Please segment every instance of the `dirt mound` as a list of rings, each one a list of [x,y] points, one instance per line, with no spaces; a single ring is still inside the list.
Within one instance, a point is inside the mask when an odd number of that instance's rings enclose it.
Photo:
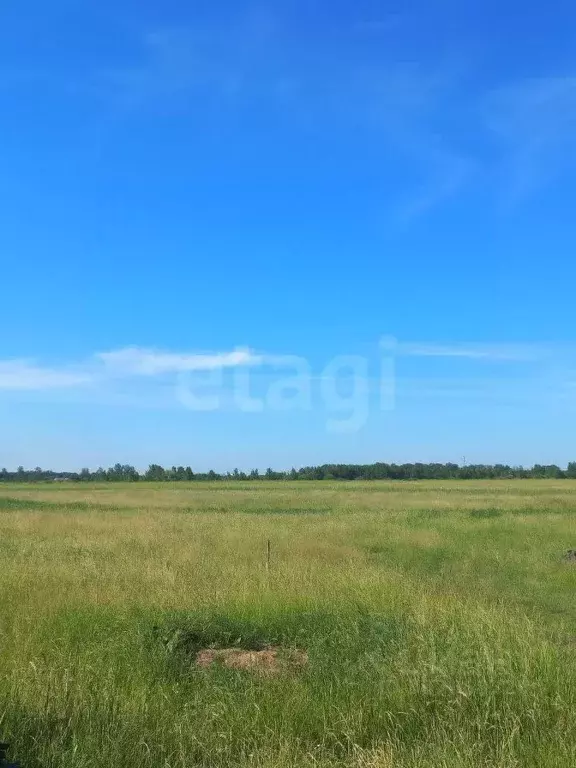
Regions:
[[[196,655],[196,666],[203,668],[207,668],[215,664],[219,664],[229,669],[248,671],[264,676],[273,676],[297,671],[308,664],[308,655],[305,651],[297,649],[288,649],[277,646],[271,646],[260,650],[249,650],[240,648],[206,649],[200,650]]]
[[[563,559],[569,562],[576,563],[576,551],[575,549],[571,549],[566,552]]]

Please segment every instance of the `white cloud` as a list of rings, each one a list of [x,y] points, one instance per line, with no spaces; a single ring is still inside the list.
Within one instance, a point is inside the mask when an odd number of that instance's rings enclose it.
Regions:
[[[397,353],[404,356],[421,357],[461,358],[490,361],[506,361],[527,362],[540,360],[550,355],[553,351],[550,346],[534,344],[497,344],[475,343],[461,343],[448,345],[424,343],[406,343],[397,345]]]
[[[204,371],[250,365],[258,365],[264,359],[245,349],[237,349],[230,351],[206,354],[198,353],[181,353],[129,347],[123,349],[95,354],[91,357],[79,362],[65,364],[59,367],[53,365],[45,366],[33,360],[22,359],[0,360],[0,390],[23,391],[33,391],[67,389],[89,385],[103,385],[109,381],[124,378],[152,377],[191,371]]]
[[[6,360],[0,362],[0,390],[40,390],[68,388],[86,384],[92,380],[92,376],[87,372],[73,370],[66,368],[60,369],[40,366],[28,360]]]
[[[238,349],[228,352],[223,352],[208,354],[174,353],[134,347],[129,347],[120,350],[103,353],[99,353],[96,357],[103,362],[106,370],[114,375],[129,376],[152,376],[170,373],[209,370],[247,365],[253,365],[261,363],[261,358],[250,351],[245,349]]]

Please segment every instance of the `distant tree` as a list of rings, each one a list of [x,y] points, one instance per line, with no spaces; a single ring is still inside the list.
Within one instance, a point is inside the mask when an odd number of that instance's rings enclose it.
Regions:
[[[545,477],[556,479],[562,478],[564,474],[560,467],[556,465],[547,465],[545,468]]]
[[[187,478],[186,473],[186,469],[182,466],[178,466],[176,469],[175,475],[174,479],[178,481],[185,481]]]
[[[118,463],[107,470],[100,467],[93,473],[86,467],[79,472],[58,472],[37,467],[33,470],[27,470],[20,466],[14,471],[0,469],[0,482],[35,482],[47,480],[61,480],[135,482],[144,479],[150,481],[162,481],[221,480],[225,477],[234,480],[257,480],[263,477],[268,480],[329,480],[334,481],[377,480],[466,479],[546,478],[551,479],[576,478],[576,461],[568,463],[566,470],[554,464],[548,465],[536,464],[529,468],[499,464],[490,465],[478,464],[469,464],[462,466],[452,463],[419,463],[391,464],[380,462],[365,465],[351,464],[330,464],[304,467],[287,471],[274,471],[270,466],[262,476],[256,468],[248,474],[236,468],[233,472],[222,475],[210,470],[206,473],[194,473],[190,467],[176,466],[166,469],[157,464],[151,464],[142,476],[132,465]]]
[[[162,481],[166,479],[166,473],[164,469],[161,465],[155,464],[150,464],[145,474],[145,479],[151,481]]]
[[[140,476],[138,472],[133,465],[122,465],[122,479],[131,482],[136,482],[140,480]]]

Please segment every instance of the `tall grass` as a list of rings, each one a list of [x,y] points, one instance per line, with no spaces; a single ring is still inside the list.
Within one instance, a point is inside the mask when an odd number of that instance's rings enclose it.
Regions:
[[[0,737],[12,743],[11,753],[27,768],[128,768],[354,766],[361,768],[468,766],[572,766],[576,764],[576,603],[576,567],[562,561],[562,552],[576,544],[571,482],[491,483],[255,484],[87,488],[79,485],[0,488]],[[193,652],[203,644],[244,645],[267,642],[307,649],[310,663],[301,672],[269,678],[223,668],[195,669]],[[266,570],[266,540],[272,542],[272,565]],[[171,642],[174,637],[193,638],[188,644]]]

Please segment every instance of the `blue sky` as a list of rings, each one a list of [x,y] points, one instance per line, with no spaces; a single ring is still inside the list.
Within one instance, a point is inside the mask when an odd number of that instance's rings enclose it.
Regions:
[[[564,463],[576,457],[576,325],[574,321],[576,150],[576,12],[572,3],[468,2],[403,3],[349,2],[201,3],[131,0],[88,2],[23,0],[0,10],[0,247],[2,274],[0,373],[0,464],[76,468],[125,461],[144,467],[151,461],[207,469],[283,467],[328,461],[450,460]],[[299,397],[279,404],[277,394],[289,368]],[[190,395],[212,392],[209,408]],[[248,406],[244,389],[260,404]]]

